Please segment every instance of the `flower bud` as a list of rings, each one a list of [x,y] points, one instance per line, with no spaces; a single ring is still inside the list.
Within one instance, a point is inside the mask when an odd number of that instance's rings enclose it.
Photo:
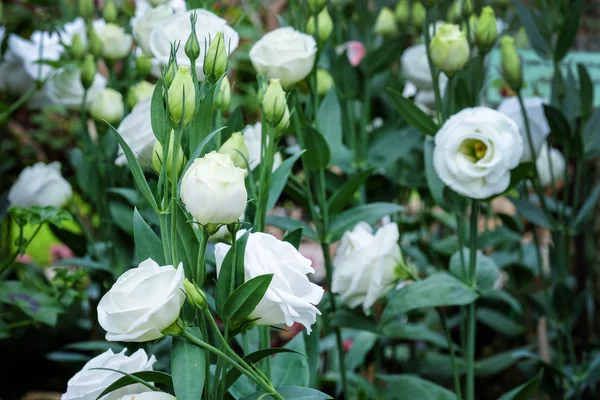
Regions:
[[[326,42],[330,36],[333,30],[333,22],[331,17],[328,12],[327,8],[323,8],[323,9],[317,16],[317,26],[315,26],[315,20],[314,15],[310,17],[307,23],[306,29],[306,33],[310,35],[314,36],[321,42]]]
[[[129,108],[133,108],[137,103],[141,101],[152,97],[153,93],[154,93],[155,85],[149,82],[145,81],[141,81],[130,88],[127,95],[127,104]]]
[[[102,121],[104,120],[111,124],[114,124],[118,122],[123,118],[124,112],[124,108],[122,96],[119,92],[113,89],[106,88],[95,97],[92,100],[89,107],[90,115],[97,121]]]
[[[93,19],[95,9],[94,0],[79,0],[79,5],[78,3],[79,11],[81,17],[88,21]]]
[[[179,124],[183,115],[183,122],[184,126],[190,123],[194,116],[195,112],[195,89],[193,79],[188,67],[182,65],[178,70],[169,87],[168,92],[168,104],[170,116],[174,124]]]
[[[183,331],[183,327],[184,323],[181,319],[178,319],[166,328],[160,331],[163,335],[172,336],[178,336],[182,335]]]
[[[192,63],[195,64],[195,60],[199,59],[200,53],[200,47],[198,39],[195,30],[194,25],[192,30],[185,44],[185,53]]]
[[[205,310],[207,307],[207,302],[206,297],[202,291],[198,286],[191,282],[186,278],[183,283],[185,290],[187,299],[190,304],[196,308],[200,310]]]
[[[228,62],[224,39],[222,32],[218,32],[214,39],[211,42],[204,59],[204,73],[206,77],[215,81],[221,77],[226,71]]]
[[[172,169],[174,164],[180,173],[183,167],[184,167],[185,159],[183,152],[179,144],[179,151],[178,151],[176,163],[173,162],[175,133],[172,129],[169,136],[169,146],[167,154],[167,176],[169,180],[172,175]],[[160,173],[162,166],[163,152],[163,148],[160,142],[156,140],[153,150],[152,157],[152,165],[154,169],[157,173]]]
[[[425,21],[426,13],[426,9],[420,1],[414,1],[412,7],[411,18],[412,25],[420,31],[422,30]]]
[[[435,7],[436,1],[437,0],[421,0],[421,1],[426,8],[429,9],[433,8],[434,5]]]
[[[324,96],[334,85],[334,81],[332,76],[327,70],[319,68],[317,71],[316,76],[317,91],[320,96]]]
[[[222,145],[218,152],[221,154],[225,154],[229,155],[235,166],[239,168],[246,168],[248,163],[249,157],[249,153],[242,134],[239,132],[232,134],[230,138]]]
[[[228,77],[225,75],[221,81],[221,83],[218,89],[215,93],[213,103],[213,108],[220,111],[224,113],[229,109],[231,98],[231,86]]]
[[[97,58],[101,57],[103,53],[103,43],[99,36],[97,34],[94,29],[92,29],[88,32],[89,42],[89,50],[92,55]]]
[[[70,51],[72,55],[75,59],[82,59],[86,52],[86,47],[82,40],[80,35],[76,33],[76,34],[73,35],[72,42],[70,47]]]
[[[461,14],[461,8],[459,0],[455,0],[450,6],[448,9],[447,14],[447,19],[449,23],[453,23],[457,24],[461,22],[462,19]]]
[[[96,62],[94,58],[91,54],[87,54],[85,58],[81,70],[81,82],[84,88],[88,89],[92,86],[97,70]]]
[[[307,3],[310,11],[313,12],[317,12],[319,11],[325,6],[326,0],[307,0]]]
[[[469,18],[473,13],[473,8],[472,1],[470,0],[462,0],[461,12],[463,20],[468,20]]]
[[[397,4],[396,8],[395,9],[395,17],[397,22],[403,25],[407,24],[410,20],[410,16],[411,12],[409,2],[408,0],[400,0]]]
[[[164,72],[164,77],[167,87],[169,87],[173,81],[174,78],[176,74],[177,68],[176,62],[173,60],[174,61],[170,61],[165,71]]]
[[[289,109],[286,104],[285,110],[284,108],[284,113],[278,124],[276,125],[275,129],[275,133],[278,135],[282,134],[289,126],[290,122],[290,114]]]
[[[518,92],[522,86],[522,70],[521,61],[515,47],[514,38],[509,36],[503,36],[500,42],[501,46],[502,64],[503,77],[513,91]]]
[[[139,76],[143,78],[147,77],[150,73],[152,69],[152,58],[146,55],[140,55],[136,60],[136,70]]]
[[[104,20],[108,23],[114,23],[116,20],[118,16],[118,10],[114,0],[108,0],[105,4],[103,12],[103,16]]]
[[[381,10],[376,20],[374,28],[374,32],[379,35],[386,36],[393,36],[398,33],[398,28],[395,17],[394,13],[387,7],[381,8]]]
[[[453,76],[458,70],[464,66],[469,59],[470,49],[465,33],[461,31],[457,25],[449,24],[444,24],[438,30],[430,44],[431,61],[436,67],[449,76]]]
[[[480,51],[487,53],[494,45],[498,36],[495,14],[492,8],[486,5],[483,9],[480,17],[478,21],[475,33],[475,41]]]
[[[262,104],[262,108],[266,121],[270,123],[273,127],[277,125],[283,117],[287,107],[286,94],[281,85],[279,79],[270,79],[269,84],[264,94]]]

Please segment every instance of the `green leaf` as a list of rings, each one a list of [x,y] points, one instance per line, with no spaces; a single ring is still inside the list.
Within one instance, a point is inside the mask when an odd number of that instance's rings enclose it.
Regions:
[[[483,307],[476,310],[476,317],[478,321],[496,331],[506,336],[513,337],[521,336],[525,331],[524,327],[502,313],[488,308]]]
[[[62,305],[55,299],[41,292],[36,288],[26,286],[25,282],[17,281],[4,281],[0,286],[0,303],[10,304],[17,307],[28,316],[35,320],[50,326],[55,326],[59,315],[64,311]]]
[[[512,231],[516,233],[523,234],[524,232],[524,228],[523,224],[520,219],[508,214],[502,213],[497,213],[496,215],[502,222],[502,224]]]
[[[134,212],[133,221],[135,245],[136,254],[139,261],[143,261],[150,258],[160,265],[166,265],[165,256],[163,252],[162,242],[152,229],[144,220],[135,207]]]
[[[226,299],[222,316],[224,320],[228,321],[232,320],[239,321],[243,321],[255,308],[262,299],[270,284],[273,278],[274,274],[267,274],[263,275],[260,275],[245,282],[239,287]]]
[[[529,400],[533,398],[536,391],[542,379],[543,375],[543,368],[537,375],[527,382],[508,392],[501,396],[498,400]]]
[[[518,360],[512,355],[517,351],[527,349],[527,347],[514,349],[499,353],[497,353],[489,357],[476,361],[475,366],[475,375],[477,376],[486,377],[494,375],[503,371],[515,364]]]
[[[194,160],[197,156],[193,158],[192,149],[196,149],[203,140],[208,137],[212,125],[213,107],[213,101],[215,88],[219,86],[222,78],[218,82],[210,88],[203,98],[194,118],[191,126],[189,147],[190,151],[189,157],[190,161]]]
[[[267,208],[267,212],[271,210],[275,205],[279,198],[286,184],[289,175],[291,171],[294,164],[297,160],[305,151],[300,151],[290,157],[281,163],[281,164],[277,169],[271,176],[269,192],[268,197]]]
[[[369,51],[361,62],[359,66],[367,76],[371,76],[377,73],[385,70],[395,62],[397,62],[399,56],[406,47],[406,41],[398,38],[393,40],[384,42],[381,46],[376,49]]]
[[[544,112],[549,125],[551,129],[551,137],[557,140],[557,142],[563,145],[568,145],[571,140],[570,127],[569,123],[561,111],[554,107],[550,105],[544,105]]]
[[[183,263],[183,265],[185,276],[193,276],[196,267],[199,244],[193,228],[186,217],[186,211],[181,203],[179,205],[179,212],[176,213],[178,238],[177,239],[178,249],[177,253]],[[197,234],[202,234],[202,231]]]
[[[499,271],[497,266],[493,259],[477,251],[476,256],[476,284],[478,289],[485,291],[492,289],[499,276]],[[453,254],[450,260],[449,270],[451,274],[466,284],[469,284],[468,277],[470,254],[470,249],[464,247],[463,252],[464,264],[464,271],[463,268],[460,250]]]
[[[573,224],[576,232],[580,230],[583,224],[594,209],[598,201],[600,194],[600,184],[596,184],[596,185],[578,212]]]
[[[233,111],[227,120],[227,125],[222,132],[222,138],[221,142],[224,143],[233,133],[242,131],[244,128],[243,113],[241,105]]]
[[[241,264],[243,269],[243,264],[245,248],[250,232],[248,229],[241,237],[237,239],[235,248],[236,254],[235,259],[238,265],[234,265],[234,247],[231,247],[227,253],[222,263],[218,277],[216,287],[216,292],[215,303],[217,313],[224,319],[226,301],[234,290],[236,281],[236,271],[241,262]]]
[[[549,40],[543,36],[539,27],[530,9],[520,0],[513,0],[520,20],[527,34],[527,36],[532,47],[541,58],[549,58],[552,53],[552,49]]]
[[[319,107],[317,115],[318,127],[324,138],[328,144],[330,151],[335,152],[342,144],[342,117],[340,105],[336,95],[335,89],[331,89],[325,96]],[[336,156],[332,155],[335,164]]]
[[[600,155],[600,107],[594,109],[592,114],[590,118],[585,125],[583,135],[584,153],[586,158],[589,159]]]
[[[369,331],[375,333],[379,333],[377,325],[377,321],[372,318],[367,317],[362,314],[358,315],[349,310],[343,309],[339,309],[332,315],[331,320],[331,324],[334,326],[344,327],[353,329]]]
[[[556,42],[554,57],[555,62],[559,62],[566,56],[574,41],[577,35],[582,11],[582,0],[573,0],[575,1],[570,1],[567,10],[567,15],[565,16],[563,25]]]
[[[145,178],[142,170],[135,156],[129,146],[118,132],[112,125],[108,124],[111,130],[116,137],[126,157],[129,169],[131,170],[136,185],[141,192],[145,199],[155,212],[158,214],[159,210],[155,199]]]
[[[302,228],[297,228],[297,229],[290,231],[286,232],[286,233],[283,238],[283,241],[285,241],[291,244],[297,249],[298,249],[301,243],[302,237]]]
[[[362,171],[352,175],[344,183],[328,200],[328,207],[329,215],[333,215],[341,212],[346,205],[354,200],[354,195],[363,184],[373,173],[373,169],[367,169],[369,170]]]
[[[301,221],[292,219],[288,217],[284,217],[272,215],[268,215],[266,221],[267,225],[270,225],[281,229],[285,231],[292,231],[301,228],[303,233],[303,236],[309,239],[314,240],[318,240],[317,236],[313,229],[307,224]]]
[[[351,371],[364,364],[368,354],[376,344],[379,338],[379,335],[368,331],[360,331],[353,339],[353,343],[345,358],[345,363],[346,369],[351,370]]]
[[[444,209],[448,211],[449,207],[444,197],[444,191],[446,187],[442,180],[438,176],[433,164],[434,142],[433,140],[428,138],[424,144],[425,168],[426,178],[430,193],[437,204]]]
[[[498,289],[496,290],[491,290],[487,291],[482,294],[482,298],[488,300],[492,300],[504,303],[511,307],[513,311],[520,315],[524,313],[523,307],[519,301],[511,294],[505,290]]]
[[[133,235],[133,209],[127,204],[123,202],[113,201],[109,203],[109,211],[113,221],[121,230],[129,235]]]
[[[586,67],[584,64],[579,63],[577,66],[579,79],[579,83],[580,99],[582,110],[583,122],[587,121],[590,117],[592,113],[592,109],[594,104],[594,86]]]
[[[107,368],[94,368],[91,370],[105,370],[115,372],[125,375],[107,387],[96,399],[99,399],[114,391],[127,386],[135,384],[140,384],[145,386],[152,391],[159,392],[161,391],[150,384],[150,382],[159,383],[172,387],[173,385],[171,376],[165,373],[156,371],[151,371],[135,372],[130,374],[118,370]]]
[[[309,126],[304,126],[305,143],[306,151],[304,158],[307,167],[314,170],[324,168],[329,164],[330,158],[330,149],[325,139],[320,132]]]
[[[532,223],[540,227],[548,229],[552,228],[551,222],[541,209],[531,202],[527,200],[510,198],[517,209],[518,213],[527,219]]]
[[[168,123],[169,118],[167,114],[166,107],[163,100],[163,81],[159,80],[155,86],[152,97],[150,111],[151,109],[151,125],[153,133],[160,143],[166,143],[166,140],[169,128]]]
[[[384,312],[383,319],[388,320],[395,317],[401,313],[405,313],[412,310],[426,308],[430,308],[442,306],[465,305],[474,302],[478,297],[478,293],[472,288],[466,285],[457,279],[446,273],[439,273],[430,276],[426,279],[409,284],[399,290],[392,292],[389,298],[388,304]]]
[[[281,386],[274,389],[287,400],[328,400],[333,398],[330,396],[315,389],[297,386]],[[272,400],[274,399],[271,395],[267,395],[262,390],[240,399],[243,400]]]
[[[394,339],[398,339],[416,341],[425,341],[441,348],[448,348],[449,346],[445,336],[427,327],[426,325],[422,324],[407,323],[402,321],[391,321],[383,325],[382,329],[384,336]]]
[[[273,357],[271,361],[271,380],[274,386],[285,386],[289,385],[308,386],[310,379],[310,374],[308,360],[305,355],[306,351],[304,339],[302,335],[297,335],[283,347],[305,356],[299,358],[298,355],[292,353],[278,354]]]
[[[427,135],[435,136],[439,128],[436,123],[410,100],[403,97],[401,93],[392,88],[388,88],[387,91],[392,100],[395,105],[398,112],[403,119],[407,121],[407,123]]]
[[[180,400],[196,400],[201,398],[205,382],[205,370],[208,366],[205,365],[205,350],[193,344],[183,337],[174,337],[172,343],[171,369],[173,376],[173,381],[176,397]],[[202,338],[202,334],[199,328],[190,328],[191,333],[198,338]]]
[[[352,229],[360,222],[365,222],[372,225],[382,218],[382,217],[395,214],[404,210],[402,206],[396,204],[380,202],[381,203],[372,203],[358,206],[348,210],[332,218],[329,227],[329,235],[326,240],[330,243],[337,241],[347,231]]]
[[[426,380],[414,375],[378,375],[378,378],[384,382],[386,388],[382,391],[384,395],[383,400],[393,400],[397,399],[408,400],[456,400],[456,395],[450,391],[432,382]]]

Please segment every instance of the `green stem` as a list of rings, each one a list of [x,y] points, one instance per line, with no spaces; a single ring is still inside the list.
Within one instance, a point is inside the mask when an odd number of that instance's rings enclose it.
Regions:
[[[259,195],[257,199],[257,205],[254,228],[256,232],[264,232],[266,227],[266,220],[268,197],[274,154],[274,150],[276,146],[275,139],[271,134],[274,130],[266,121],[262,121],[262,155],[260,167]]]
[[[159,220],[159,224],[162,244],[165,260],[168,260],[171,255],[170,249],[170,245],[168,229],[167,224],[167,215],[161,212],[158,216]]]
[[[0,267],[0,279],[8,269],[13,263],[19,254],[26,251],[27,248],[34,238],[39,232],[43,225],[39,224],[37,228],[32,235],[25,244],[12,254]],[[21,234],[23,232],[21,227]]]
[[[206,368],[205,369],[205,377],[204,375],[205,383],[205,389],[206,399],[210,398],[210,383],[211,379],[210,366],[211,365],[210,360],[210,355],[208,352],[204,352],[205,364]],[[202,315],[198,315],[199,322],[201,331],[204,338],[208,339],[208,331],[206,322],[206,318]],[[220,356],[217,361],[221,361],[222,359]]]
[[[181,141],[183,129],[183,122],[175,134],[171,170],[171,227],[171,243],[172,265],[175,266],[178,264],[177,245],[177,218],[179,194],[178,191],[178,180],[179,168],[177,168],[175,160],[179,159],[180,146],[178,145]],[[163,163],[164,167],[168,168],[169,159],[167,155],[167,159]]]
[[[205,226],[201,225],[199,228],[200,230],[199,245],[197,258],[196,273],[196,282],[199,287],[202,287],[206,279],[207,274],[206,269],[205,257],[206,249],[209,237],[209,233]]]
[[[447,322],[446,316],[442,309],[438,307],[436,310],[438,313],[442,326],[448,345],[450,353],[451,361],[451,365],[453,373],[454,385],[454,390],[456,394],[458,400],[462,400],[462,392],[460,380],[460,375],[459,371],[457,367],[454,346],[451,337]]]
[[[473,286],[476,280],[476,259],[477,245],[478,227],[479,207],[479,203],[477,200],[473,200],[472,203],[470,221],[470,249],[469,272],[469,280]]]
[[[473,302],[468,307],[468,321],[467,344],[466,354],[467,358],[467,391],[466,396],[467,400],[475,400],[474,370],[475,365],[475,343],[476,339],[475,334],[476,330],[475,309],[475,303]],[[479,204],[478,200],[473,199],[471,203],[470,232],[470,237],[469,281],[474,287],[476,279],[476,264],[477,250],[478,224]]]

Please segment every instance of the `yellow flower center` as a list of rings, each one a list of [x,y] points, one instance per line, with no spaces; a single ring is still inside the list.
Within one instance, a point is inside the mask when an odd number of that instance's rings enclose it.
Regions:
[[[458,150],[465,155],[471,162],[475,163],[485,157],[488,149],[487,145],[483,141],[475,139],[465,139]]]

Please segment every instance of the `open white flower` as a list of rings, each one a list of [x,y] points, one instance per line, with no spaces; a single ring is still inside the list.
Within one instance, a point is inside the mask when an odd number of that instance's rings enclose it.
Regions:
[[[103,44],[103,57],[109,60],[119,60],[124,58],[130,54],[133,41],[132,36],[126,33],[123,27],[112,23],[106,23],[104,20],[100,19],[93,22],[93,27]]]
[[[477,107],[464,109],[447,120],[435,136],[434,163],[435,171],[443,182],[453,190],[458,193],[471,198],[482,199],[505,192],[510,183],[510,173],[519,163],[523,149],[523,142],[516,123],[506,116],[492,109],[484,107]]]
[[[185,295],[183,287],[184,275],[182,263],[175,269],[172,265],[160,266],[151,259],[146,259],[136,268],[131,269],[121,275],[109,291],[102,298],[97,307],[99,324],[107,331],[106,340],[113,341],[145,342],[155,340],[163,336],[162,331],[175,322],[179,316],[180,310],[185,300]]]
[[[254,170],[261,162],[261,150],[262,126],[260,121],[253,125],[248,125],[243,129],[242,133],[247,150],[249,155],[248,162],[250,170]],[[282,159],[281,153],[277,152],[274,157],[272,172],[274,172],[281,165]]]
[[[61,174],[61,164],[56,161],[49,164],[39,162],[22,170],[17,181],[11,188],[9,192],[8,197],[11,207],[18,207],[25,208],[33,206],[52,206],[60,208],[68,202],[72,196],[72,190],[71,186],[64,178]]]
[[[247,318],[252,319],[257,319],[253,324],[260,325],[279,325],[284,323],[288,326],[292,326],[294,322],[300,323],[306,327],[307,332],[311,333],[311,325],[315,323],[317,314],[321,314],[316,306],[321,301],[324,291],[321,287],[308,281],[307,273],[314,273],[310,260],[304,257],[289,243],[279,240],[271,235],[263,233],[251,233],[248,238],[245,251],[244,259],[245,281],[266,274],[274,274],[272,281],[263,298]],[[215,247],[215,256],[218,276],[223,261],[230,246],[219,242]],[[242,235],[244,231],[239,231],[238,237]]]
[[[542,147],[550,133],[550,129],[544,111],[543,107],[545,100],[539,97],[530,97],[523,100],[529,123],[533,148],[536,155],[539,155]],[[528,141],[525,122],[517,97],[511,97],[504,100],[498,108],[498,111],[510,117],[518,126],[523,142],[524,149],[521,158],[521,162],[533,161],[533,155]]]
[[[149,44],[151,31],[157,27],[161,27],[174,17],[176,10],[171,6],[167,4],[157,6],[156,8],[148,8],[131,19],[132,33],[137,43],[147,55],[152,55]]]
[[[249,55],[253,66],[259,74],[265,74],[268,79],[279,79],[284,88],[290,86],[306,78],[312,70],[316,56],[317,48],[315,39],[311,36],[300,32],[290,27],[284,27],[273,30],[262,37],[251,49]]]
[[[365,222],[361,222],[355,226],[353,230],[345,232],[336,251],[332,284],[332,292],[339,293],[343,302],[352,308],[362,305],[364,313],[369,315],[371,308],[375,302],[393,288],[398,279],[397,267],[403,262],[400,249],[398,244],[399,236],[398,226],[394,223],[390,223],[383,226],[374,234],[370,225]]]
[[[79,110],[81,107],[85,90],[81,82],[81,69],[64,68],[51,78],[44,87],[45,93],[52,102],[62,105],[71,110]],[[88,90],[86,101],[87,106],[98,95],[99,95],[106,86],[107,81],[103,76],[97,73],[91,86]]]
[[[536,164],[539,179],[542,186],[550,186],[564,179],[565,170],[567,166],[565,158],[559,150],[555,148],[550,148],[548,153],[548,148],[546,143],[544,143],[541,148],[537,159]]]
[[[167,5],[174,9],[177,12],[181,11],[185,12],[187,9],[186,0],[135,0],[135,16],[138,16],[144,13],[149,9],[163,5]]]
[[[95,368],[108,368],[131,374],[136,372],[151,371],[156,360],[153,354],[150,358],[142,348],[138,350],[130,356],[125,355],[127,348],[117,354],[113,353],[112,348],[93,358],[85,364],[83,368],[78,372],[68,381],[66,393],[62,395],[61,400],[95,400],[105,389],[124,375],[117,372],[105,370],[99,370]],[[101,398],[103,400],[116,400],[128,394],[150,391],[146,386],[139,384],[133,384],[116,390]]]
[[[176,57],[179,66],[190,66],[190,61],[185,53],[185,44],[191,32],[190,16],[193,12],[197,15],[196,28],[196,33],[200,47],[200,55],[196,62],[196,71],[199,80],[203,80],[204,76],[203,65],[206,48],[211,39],[215,37],[218,32],[222,32],[224,36],[224,41],[226,45],[226,51],[228,55],[236,49],[239,43],[239,36],[237,32],[227,24],[227,21],[204,9],[196,9],[183,13],[178,13],[166,23],[152,30],[149,41],[148,46],[153,56],[157,58],[162,65],[166,65],[169,61],[171,46],[173,42],[180,42]]]
[[[152,154],[156,139],[152,129],[151,120],[151,97],[137,103],[132,110],[123,120],[118,127],[117,130],[131,149],[142,167],[150,167],[152,160]],[[115,161],[115,165],[122,166],[127,164],[127,160],[121,147],[119,147],[118,155]]]

